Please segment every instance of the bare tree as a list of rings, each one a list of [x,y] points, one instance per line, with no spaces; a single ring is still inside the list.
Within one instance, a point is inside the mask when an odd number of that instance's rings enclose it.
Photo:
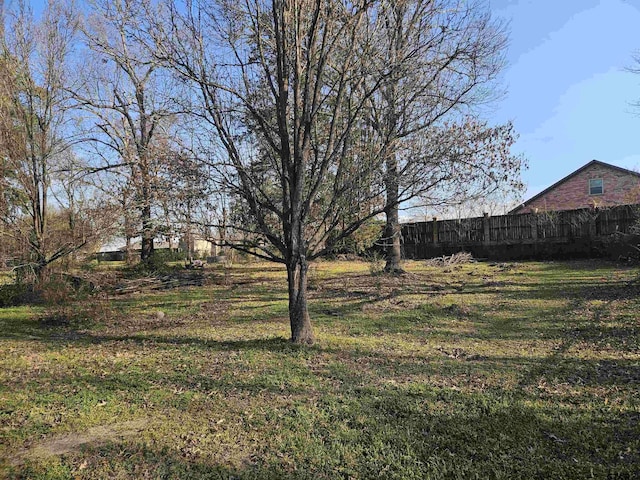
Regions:
[[[233,247],[287,265],[291,338],[295,343],[312,343],[314,338],[307,306],[307,263],[330,249],[332,243],[342,240],[383,208],[375,177],[380,175],[379,164],[362,135],[356,134],[362,125],[364,104],[378,85],[366,77],[379,75],[371,61],[375,51],[371,38],[373,2],[312,1],[304,0],[263,2],[256,0],[233,4],[229,2],[187,2],[186,9],[175,6],[170,10],[172,30],[168,31],[156,24],[158,53],[196,87],[200,100],[193,112],[209,124],[215,135],[211,137],[212,147],[218,147],[216,163],[218,180],[225,190],[241,199],[251,221],[233,226],[237,231],[245,231],[254,241]],[[351,214],[348,225],[340,222],[348,210]]]
[[[501,185],[508,185],[514,177],[518,183],[520,161],[509,153],[509,147],[513,142],[513,128],[509,125],[492,128],[483,123],[467,118],[473,108],[495,98],[495,80],[503,65],[502,56],[506,43],[506,36],[502,25],[492,19],[487,4],[482,1],[460,2],[456,0],[382,0],[380,4],[377,17],[376,41],[384,55],[380,57],[381,68],[389,72],[368,105],[369,123],[373,131],[372,141],[378,142],[385,160],[386,226],[384,237],[387,244],[386,272],[401,273],[399,205],[415,197],[428,198],[432,206],[449,202],[461,202]],[[479,192],[468,183],[476,177],[482,178],[485,189]]]
[[[115,171],[121,178],[120,183],[127,186],[119,195],[129,209],[132,204],[139,213],[139,228],[135,231],[141,235],[141,260],[148,263],[153,255],[156,226],[153,209],[158,206],[159,182],[160,173],[165,167],[165,146],[174,136],[171,130],[176,121],[175,85],[149,50],[140,34],[145,31],[149,19],[145,16],[151,7],[144,2],[97,0],[91,3],[87,22],[81,27],[87,49],[82,83],[73,93],[80,107],[91,114],[91,138],[100,163],[93,166],[92,171]],[[128,228],[131,216],[127,216]]]
[[[195,88],[191,114],[210,127],[208,153],[221,189],[240,201],[236,203],[245,213],[231,227],[246,234],[244,243],[233,247],[287,265],[291,338],[296,343],[312,343],[314,338],[308,313],[306,291],[308,262],[325,253],[378,213],[397,214],[398,204],[442,183],[445,174],[434,175],[435,168],[450,174],[454,158],[459,166],[471,159],[465,154],[495,137],[496,131],[488,129],[465,148],[442,138],[442,132],[459,133],[458,127],[445,125],[444,120],[451,111],[487,97],[479,88],[495,76],[498,69],[496,60],[505,39],[486,16],[458,1],[403,2],[400,11],[395,2],[372,0],[349,2],[337,0],[246,0],[240,3],[192,1],[167,6],[168,19],[153,26],[157,55]],[[461,133],[457,140],[468,139]]]
[[[164,152],[166,169],[161,177],[160,186],[162,192],[161,201],[166,223],[167,232],[176,235],[180,235],[185,243],[189,260],[193,260],[195,243],[196,238],[203,239],[210,239],[209,229],[205,225],[211,225],[210,221],[204,220],[212,211],[216,211],[212,204],[214,190],[209,178],[208,170],[205,163],[196,158],[188,149],[184,148],[177,150],[167,145]]]
[[[12,236],[15,243],[28,245],[28,258],[25,267],[32,269],[37,279],[41,278],[47,266],[81,247],[87,239],[61,239],[55,242],[49,222],[56,204],[51,193],[65,182],[60,173],[62,164],[76,139],[73,134],[70,115],[71,103],[66,91],[69,74],[69,59],[76,28],[76,21],[73,13],[65,11],[58,3],[50,2],[42,15],[42,19],[36,23],[30,10],[24,2],[18,2],[14,9],[8,12],[8,28],[2,40],[1,79],[0,89],[2,93],[2,134],[0,140],[3,168],[2,185],[3,195],[2,220],[4,224],[4,235]]]
[[[0,268],[14,251],[10,226],[13,222],[9,220],[16,215],[17,201],[14,197],[16,192],[11,187],[15,181],[15,174],[10,157],[14,157],[17,151],[21,150],[22,136],[20,132],[18,118],[15,109],[15,99],[17,95],[16,77],[12,67],[15,61],[4,48],[0,60],[0,220]],[[2,45],[4,45],[4,16],[3,13],[0,22]]]

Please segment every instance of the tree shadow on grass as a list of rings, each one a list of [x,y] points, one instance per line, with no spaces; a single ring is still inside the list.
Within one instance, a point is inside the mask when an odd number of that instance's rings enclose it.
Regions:
[[[640,458],[637,451],[638,415],[630,412],[615,416],[595,413],[587,416],[515,400],[505,391],[474,395],[439,388],[420,394],[397,388],[361,389],[350,396],[323,395],[311,406],[300,403],[278,413],[278,421],[263,426],[263,436],[254,436],[249,425],[236,431],[236,440],[226,438],[227,445],[216,442],[216,432],[203,427],[187,434],[175,432],[167,438],[145,441],[132,439],[98,445],[88,445],[67,453],[54,464],[75,478],[91,478],[91,474],[117,474],[117,478],[276,479],[356,478],[360,479],[403,478],[503,478],[539,479],[604,478],[634,479],[640,472]],[[15,478],[37,477],[47,468],[28,462],[13,471]],[[264,404],[264,415],[268,415],[271,407]]]
[[[158,478],[168,479],[253,480],[275,480],[287,478],[311,478],[293,474],[283,465],[261,465],[248,455],[243,459],[236,462],[238,466],[203,460],[186,446],[179,450],[166,447],[156,448],[129,440],[123,442],[107,441],[100,444],[86,444],[81,447],[69,451],[57,458],[43,454],[43,456],[27,458],[19,465],[12,466],[7,472],[7,479],[38,478],[70,478],[85,479],[114,477],[123,479]],[[93,477],[98,471],[100,477]]]
[[[144,333],[123,334],[119,333],[109,334],[100,334],[100,331],[80,330],[74,328],[63,319],[59,321],[53,321],[48,317],[27,319],[18,319],[6,322],[5,327],[0,333],[0,341],[7,340],[37,341],[56,349],[69,344],[76,344],[81,345],[122,343],[166,347],[185,346],[194,347],[210,351],[268,351],[277,353],[312,354],[320,349],[328,350],[320,345],[308,346],[296,345],[286,338],[279,336],[241,340],[216,340],[186,335],[168,335]]]
[[[630,413],[617,416],[581,416],[578,411],[559,414],[548,407],[538,407],[519,401],[506,392],[494,392],[470,395],[445,389],[436,394],[434,411],[418,397],[396,390],[389,390],[361,398],[358,407],[367,417],[395,432],[393,436],[412,449],[420,460],[437,457],[449,473],[442,478],[572,478],[586,478],[593,472],[598,479],[617,471],[624,478],[633,478],[633,472],[640,473],[638,453],[632,450],[620,456],[620,449],[638,435],[637,414]],[[375,443],[375,434],[370,441]]]
[[[238,447],[234,454],[242,460],[231,466],[205,450],[196,440],[177,438],[175,448],[161,448],[133,442],[93,447],[63,457],[61,463],[72,475],[90,478],[90,468],[107,472],[122,471],[122,478],[137,478],[143,473],[163,478],[381,478],[429,478],[589,478],[633,478],[638,472],[638,413],[601,410],[588,405],[583,408],[575,401],[594,402],[587,394],[558,396],[554,402],[527,388],[544,379],[577,387],[592,385],[630,388],[640,380],[640,368],[634,360],[602,361],[566,358],[571,341],[544,359],[522,359],[517,357],[451,358],[443,351],[442,358],[360,350],[298,347],[283,338],[219,341],[190,337],[154,336],[102,336],[91,334],[72,340],[82,344],[132,343],[166,349],[184,345],[213,352],[269,352],[273,369],[266,364],[251,375],[244,375],[234,362],[221,364],[223,375],[216,376],[197,371],[139,372],[115,372],[106,376],[84,375],[57,378],[47,388],[64,390],[64,385],[90,385],[97,399],[122,392],[135,398],[159,387],[164,391],[197,392],[207,395],[213,391],[232,403],[234,395],[255,400],[265,416],[279,408],[276,423],[265,428],[263,441],[254,447]],[[499,372],[520,371],[523,378],[515,388],[458,389],[455,381]],[[321,368],[304,373],[301,381],[288,381],[284,360],[297,360],[301,354],[308,361],[322,354]],[[164,409],[189,411],[188,395],[175,395],[175,400],[166,399]],[[25,478],[37,472],[37,466],[26,464],[15,476]],[[403,376],[420,375],[423,381],[389,384]],[[452,377],[450,385],[441,385],[431,379],[438,374]],[[309,387],[316,381],[316,392]]]

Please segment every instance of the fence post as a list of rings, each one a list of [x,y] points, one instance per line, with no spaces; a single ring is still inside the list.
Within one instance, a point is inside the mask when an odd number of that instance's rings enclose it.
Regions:
[[[490,232],[489,213],[484,211],[483,216],[482,222],[483,228],[483,244],[487,245],[490,241]]]
[[[531,236],[532,240],[537,240],[538,238],[538,216],[537,211],[535,211],[531,213],[531,223],[530,221],[531,229]]]
[[[432,243],[435,245],[439,244],[438,243],[438,234],[437,221],[437,217],[433,216],[435,217],[432,217],[433,226],[432,233]]]
[[[599,209],[596,207],[591,210],[593,211],[592,212],[590,216],[589,214],[589,237],[594,238],[597,234],[597,228],[596,223],[597,219],[600,215]]]

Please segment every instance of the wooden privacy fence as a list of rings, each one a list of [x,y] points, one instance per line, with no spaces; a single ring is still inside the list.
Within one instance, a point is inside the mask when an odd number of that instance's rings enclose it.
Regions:
[[[474,251],[484,256],[496,256],[521,257],[568,252],[566,245],[576,245],[576,253],[587,253],[615,233],[629,234],[633,232],[632,227],[640,220],[640,205],[625,205],[599,209],[584,209],[496,216],[490,216],[486,214],[482,217],[454,220],[438,220],[434,217],[433,221],[408,223],[402,225],[402,246],[406,258],[427,258],[462,250]]]

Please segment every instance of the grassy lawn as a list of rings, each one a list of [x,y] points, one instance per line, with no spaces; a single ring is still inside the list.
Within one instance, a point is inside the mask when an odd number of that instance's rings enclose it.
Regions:
[[[336,262],[314,264],[310,277],[311,314],[318,342],[314,347],[297,347],[289,344],[285,272],[277,265],[258,263],[208,269],[206,285],[109,297],[102,294],[80,304],[37,309],[26,307],[0,309],[0,477],[48,479],[63,478],[360,479],[364,478],[429,479],[640,479],[640,287],[635,270],[608,263],[587,261],[562,263],[474,264],[440,267],[409,261],[405,277],[371,276],[368,263]]]

